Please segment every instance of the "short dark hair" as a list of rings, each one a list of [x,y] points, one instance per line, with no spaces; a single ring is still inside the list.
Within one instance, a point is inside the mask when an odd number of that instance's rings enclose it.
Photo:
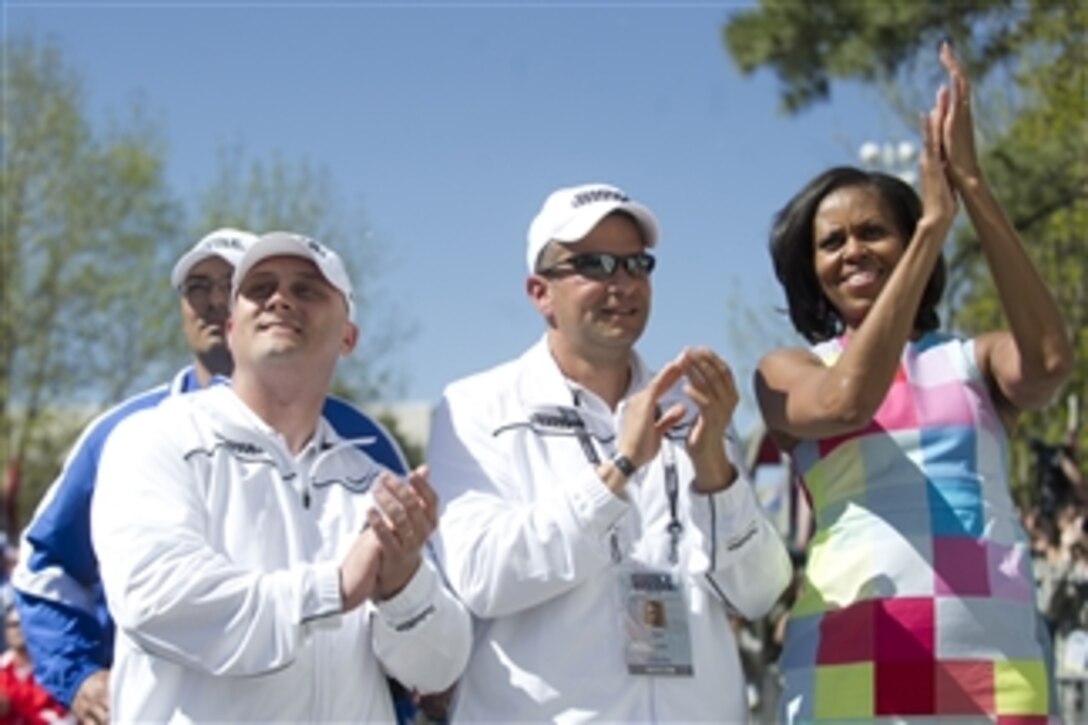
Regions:
[[[909,245],[922,214],[922,201],[910,185],[892,175],[845,166],[828,169],[811,180],[775,215],[769,245],[776,275],[786,294],[789,315],[796,330],[813,344],[831,339],[842,333],[844,326],[841,316],[823,295],[814,269],[813,221],[823,199],[836,190],[847,187],[867,187],[877,192],[890,209],[897,230]],[[943,254],[938,260],[925,288],[914,322],[915,329],[922,332],[938,329],[940,322],[937,308],[944,290],[946,279],[946,267]]]

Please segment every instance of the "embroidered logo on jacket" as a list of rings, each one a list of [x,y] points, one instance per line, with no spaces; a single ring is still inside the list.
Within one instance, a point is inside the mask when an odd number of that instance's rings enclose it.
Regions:
[[[537,433],[548,432],[556,432],[569,433],[575,430],[584,430],[586,426],[584,421],[576,409],[558,407],[553,410],[544,410],[533,413],[529,419],[529,424]]]
[[[214,456],[217,451],[222,450],[234,458],[246,462],[275,465],[276,461],[270,453],[261,446],[250,441],[229,439],[224,437],[220,434],[216,434],[217,440],[210,449],[202,448],[195,448],[187,452],[183,457],[187,461],[195,455],[202,455],[210,459]]]
[[[546,406],[537,408],[529,414],[527,420],[514,421],[501,425],[492,432],[494,436],[520,428],[528,428],[537,436],[569,436],[587,439],[591,437],[603,443],[611,442],[615,437],[610,424],[591,419],[588,423],[579,410],[575,408],[562,406]]]
[[[356,478],[349,477],[315,480],[312,485],[316,489],[323,488],[338,484],[354,494],[361,494],[365,493],[369,490],[382,470],[375,468],[365,473],[362,477]]]

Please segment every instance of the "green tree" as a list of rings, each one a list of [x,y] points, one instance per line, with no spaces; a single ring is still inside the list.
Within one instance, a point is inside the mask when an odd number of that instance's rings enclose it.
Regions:
[[[178,212],[164,184],[162,142],[137,108],[126,125],[100,131],[88,121],[79,77],[66,66],[56,45],[31,38],[8,38],[3,41],[2,120],[3,173],[0,179],[0,463],[8,476],[20,470],[25,483],[24,500],[37,500],[37,490],[53,476],[61,449],[86,418],[73,410],[93,410],[155,374],[147,361],[161,358],[174,327],[159,286],[146,284],[162,257],[161,241],[176,235]]]
[[[722,38],[733,60],[745,74],[768,68],[779,79],[781,108],[792,114],[831,97],[831,81],[854,81],[870,84],[900,83],[914,74],[920,63],[932,67],[939,40],[947,38],[954,42],[959,56],[975,79],[1015,60],[1038,40],[1036,27],[1049,19],[1071,18],[1077,11],[1078,0],[981,0],[913,0],[906,2],[872,2],[865,0],[828,0],[818,3],[804,3],[793,0],[760,0],[756,7],[733,13],[722,29]],[[938,69],[929,78],[940,77]]]
[[[253,230],[257,233],[276,230],[297,231],[320,240],[338,251],[344,259],[355,287],[360,342],[354,354],[341,364],[334,387],[336,393],[358,403],[394,398],[399,394],[403,383],[395,366],[394,356],[398,346],[414,334],[414,324],[399,314],[380,314],[382,292],[380,271],[387,262],[382,250],[374,242],[360,204],[344,205],[334,180],[326,168],[304,161],[293,163],[277,155],[268,160],[249,158],[241,147],[219,149],[215,175],[198,200],[196,238],[212,228],[231,226]]]
[[[3,172],[0,182],[0,464],[6,477],[18,471],[23,484],[13,515],[26,514],[53,479],[65,450],[90,418],[106,406],[165,378],[189,358],[179,328],[177,296],[169,289],[168,272],[177,256],[212,228],[234,226],[260,231],[287,229],[308,233],[342,251],[357,286],[361,348],[341,367],[335,392],[360,403],[397,395],[401,382],[392,359],[398,344],[413,332],[411,324],[395,312],[378,317],[381,257],[356,206],[346,209],[328,172],[307,162],[293,163],[276,156],[270,160],[250,159],[238,148],[219,152],[211,182],[186,206],[165,183],[165,144],[156,127],[135,107],[122,123],[101,131],[88,120],[79,74],[67,66],[57,45],[24,37],[7,39],[3,46]]]
[[[868,84],[881,89],[891,107],[917,109],[903,117],[910,130],[916,128],[916,113],[931,96],[943,74],[935,58],[939,40],[949,37],[974,78],[982,163],[989,179],[1066,314],[1080,362],[1064,393],[1084,407],[1088,384],[1088,306],[1085,299],[1088,280],[1088,82],[1088,6],[1080,0],[996,0],[885,2],[854,0],[803,3],[792,0],[761,0],[757,6],[733,13],[721,31],[728,53],[744,73],[770,69],[779,80],[781,108],[792,115],[831,97],[832,81]],[[945,250],[951,267],[947,312],[952,327],[969,334],[1006,324],[972,228],[961,224]],[[1060,405],[1024,417],[1014,444],[1014,461],[1020,484],[1029,480],[1029,438],[1063,440],[1067,421]],[[1088,426],[1082,426],[1078,433],[1080,452],[1088,451]]]
[[[784,305],[776,304],[752,305],[750,300],[759,295],[740,277],[733,277],[725,287],[727,291],[726,309],[730,311],[726,318],[725,334],[730,343],[728,347],[733,352],[725,362],[729,365],[737,385],[742,389],[748,389],[753,379],[760,357],[769,350],[781,347],[794,347],[805,344],[803,338],[794,331]],[[733,419],[742,435],[747,436],[754,431],[764,430],[758,408],[752,396],[742,394]]]

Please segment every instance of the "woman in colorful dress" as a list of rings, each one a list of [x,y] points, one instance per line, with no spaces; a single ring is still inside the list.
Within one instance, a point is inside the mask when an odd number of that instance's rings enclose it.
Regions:
[[[992,720],[1045,723],[1056,709],[1046,632],[1035,609],[1030,551],[1008,491],[1007,441],[1021,411],[1046,406],[1073,368],[1073,351],[1060,311],[982,175],[974,146],[968,79],[946,43],[939,52],[951,86],[939,89],[934,108],[922,118],[923,144],[919,166],[921,199],[906,183],[888,175],[844,167],[832,169],[812,180],[777,214],[770,245],[776,273],[785,290],[792,322],[814,348],[773,350],[760,361],[755,383],[762,414],[777,445],[789,454],[806,491],[816,523],[800,595],[792,610],[780,665],[787,679],[780,719],[791,722],[838,721]],[[941,248],[952,224],[961,202],[978,236],[1010,328],[966,338],[940,332],[937,311],[945,276]]]

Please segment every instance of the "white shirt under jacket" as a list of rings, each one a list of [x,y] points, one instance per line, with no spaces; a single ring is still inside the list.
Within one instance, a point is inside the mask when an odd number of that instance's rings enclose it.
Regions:
[[[563,377],[543,339],[516,360],[449,385],[435,415],[428,453],[431,479],[444,505],[439,530],[445,570],[453,587],[477,619],[473,653],[459,687],[454,721],[663,722],[699,721],[740,722],[747,718],[743,675],[726,611],[754,618],[767,613],[792,575],[788,553],[743,475],[726,492],[699,495],[688,489],[694,473],[683,442],[696,408],[689,400],[686,420],[673,429],[656,459],[633,477],[622,498],[611,493],[597,475],[571,421],[581,420],[601,461],[612,455],[625,403],[613,413],[600,398]],[[669,570],[669,508],[663,460],[674,455],[679,474],[679,519],[683,526],[677,567],[690,615],[694,676],[628,675],[625,657],[619,570],[634,563]],[[635,357],[630,394],[643,387],[651,375]],[[734,463],[742,461],[734,431],[728,431],[727,450]],[[683,396],[680,384],[662,402],[663,410]]]
[[[341,440],[323,418],[306,449],[292,457],[283,439],[245,406],[228,385],[172,399],[123,420],[107,442],[100,465],[92,509],[92,529],[108,603],[118,627],[111,687],[111,717],[118,721],[311,721],[392,722],[394,713],[385,673],[422,692],[443,690],[458,677],[467,659],[471,640],[469,614],[447,590],[432,565],[425,561],[406,588],[389,600],[342,614],[338,568],[363,525],[372,499],[368,489],[381,469],[352,442]]]

